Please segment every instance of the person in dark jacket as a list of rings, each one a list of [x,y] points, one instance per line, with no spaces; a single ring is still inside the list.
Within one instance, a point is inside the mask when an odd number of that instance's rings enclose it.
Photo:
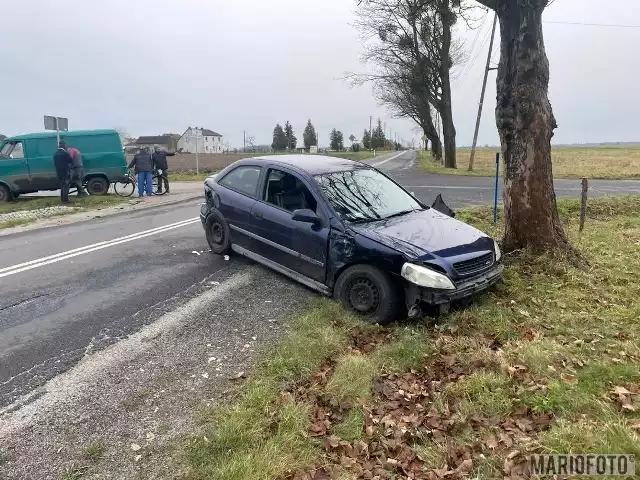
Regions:
[[[160,149],[157,145],[154,149],[154,152],[152,156],[154,166],[158,171],[158,189],[157,193],[162,193],[162,187],[164,182],[165,189],[167,194],[170,193],[168,177],[168,165],[167,156],[174,156],[176,152],[167,152]]]
[[[70,183],[69,179],[73,162],[72,158],[66,149],[65,141],[60,141],[58,149],[53,156],[53,159],[56,171],[61,187],[61,203],[71,203],[69,199],[69,191]]]
[[[153,196],[153,182],[152,178],[153,164],[152,156],[150,155],[147,147],[143,147],[135,156],[129,165],[129,168],[135,168],[135,173],[138,178],[138,189],[139,197],[143,197],[146,191],[147,197]]]
[[[82,153],[76,148],[72,146],[67,146],[67,150],[71,157],[73,162],[72,166],[71,179],[71,184],[76,186],[77,190],[77,196],[80,197],[86,196],[87,194],[84,189],[83,183],[84,179],[84,170]]]

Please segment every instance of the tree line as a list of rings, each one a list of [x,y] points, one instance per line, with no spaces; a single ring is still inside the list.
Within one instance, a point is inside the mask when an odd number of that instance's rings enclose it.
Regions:
[[[352,142],[349,148],[353,151],[359,151],[361,146],[367,150],[394,149],[398,150],[402,148],[400,144],[391,141],[387,139],[381,121],[378,117],[375,128],[365,129],[360,142],[358,142],[356,137],[352,133],[348,139]],[[298,149],[297,138],[289,121],[286,121],[284,128],[279,123],[274,127],[271,147],[275,151],[293,151]],[[315,128],[310,119],[309,119],[303,133],[303,148],[308,152],[312,146],[318,146],[318,137]],[[345,150],[344,140],[344,136],[343,132],[335,128],[330,131],[329,141],[330,149],[338,151]]]

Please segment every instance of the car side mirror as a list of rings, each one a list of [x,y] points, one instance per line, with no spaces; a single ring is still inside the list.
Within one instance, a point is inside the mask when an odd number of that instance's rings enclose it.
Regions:
[[[292,216],[292,220],[296,221],[315,224],[319,222],[320,220],[316,213],[309,209],[299,209],[293,211]]]

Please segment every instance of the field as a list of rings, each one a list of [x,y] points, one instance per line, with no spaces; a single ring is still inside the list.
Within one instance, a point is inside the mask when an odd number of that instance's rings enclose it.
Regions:
[[[640,264],[640,197],[594,199],[589,205],[586,229],[578,234],[579,203],[575,201],[559,201],[559,211],[572,240],[592,262],[588,270],[577,270],[558,257],[530,257],[525,251],[505,256],[505,281],[476,300],[473,305],[428,323],[406,323],[385,328],[364,324],[327,299],[294,320],[292,329],[276,349],[266,356],[247,381],[234,404],[218,409],[212,408],[201,413],[201,429],[188,440],[184,456],[189,479],[247,480],[356,478],[475,479],[526,478],[522,473],[524,457],[532,453],[628,453],[640,456],[640,310],[640,284],[635,280]],[[461,210],[459,217],[485,230],[492,230],[490,208]]]
[[[553,172],[555,178],[581,178],[585,177],[593,179],[633,179],[640,178],[640,148],[618,147],[557,147],[552,150]],[[459,148],[457,152],[458,169],[446,169],[434,161],[428,152],[420,151],[420,165],[423,170],[433,173],[468,175],[491,176],[495,175],[495,156],[497,149],[483,148],[477,149],[474,164],[474,172],[467,171],[471,150],[467,148]]]

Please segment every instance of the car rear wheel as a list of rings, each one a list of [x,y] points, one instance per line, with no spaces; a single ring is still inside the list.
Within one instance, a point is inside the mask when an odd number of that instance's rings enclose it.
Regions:
[[[346,269],[339,277],[334,288],[334,298],[342,303],[349,310],[361,316],[371,323],[386,324],[397,319],[400,311],[401,298],[397,288],[387,274],[377,268],[367,265],[355,265]]]
[[[227,223],[222,215],[216,211],[212,211],[207,217],[205,224],[206,237],[209,245],[212,251],[217,254],[227,254],[230,250],[230,230]]]
[[[105,178],[99,177],[93,177],[88,180],[86,187],[87,192],[91,195],[106,195],[108,191],[109,187],[109,182]]]

